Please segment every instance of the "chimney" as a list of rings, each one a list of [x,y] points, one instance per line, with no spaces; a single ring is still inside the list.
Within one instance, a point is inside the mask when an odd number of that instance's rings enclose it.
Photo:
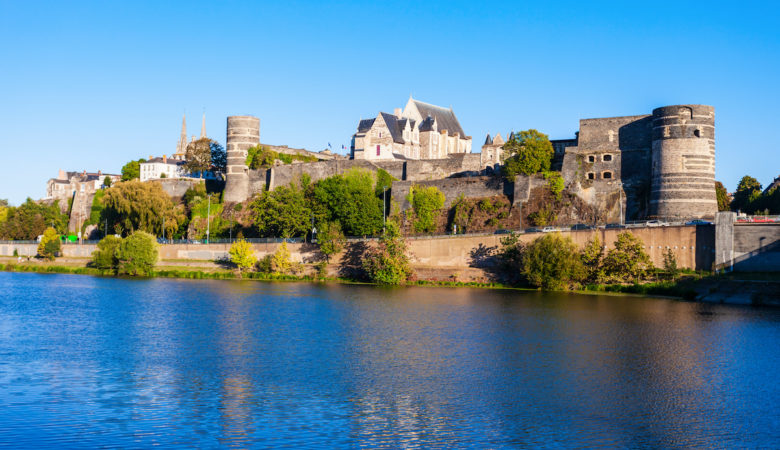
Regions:
[[[395,108],[394,110],[394,114],[397,118],[401,118],[402,111],[401,108]]]
[[[99,170],[98,173],[98,177],[102,176],[102,170]]]
[[[66,180],[66,174],[64,170],[60,169],[59,168],[58,179],[61,180]]]
[[[153,159],[153,156],[151,155],[150,154],[148,159],[149,161]]]
[[[163,158],[163,163],[166,164],[167,164],[167,157],[164,153]]]
[[[82,176],[84,176],[85,178],[86,174],[86,170],[83,170]]]

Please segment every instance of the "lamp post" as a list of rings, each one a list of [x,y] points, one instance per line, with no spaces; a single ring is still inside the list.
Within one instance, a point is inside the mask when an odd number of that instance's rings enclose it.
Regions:
[[[162,229],[163,241],[165,244],[165,217],[163,217],[163,224]]]
[[[211,194],[208,195],[207,216],[207,225],[206,240],[206,244],[210,243],[209,242],[210,230],[210,200]]]

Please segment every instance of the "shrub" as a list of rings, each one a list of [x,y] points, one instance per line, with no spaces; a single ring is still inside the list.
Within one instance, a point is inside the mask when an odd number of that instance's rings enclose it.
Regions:
[[[278,153],[264,147],[255,146],[248,149],[247,153],[246,164],[249,169],[256,170],[262,168],[267,168],[273,165],[274,161],[280,157]]]
[[[242,239],[237,239],[231,246],[229,250],[230,261],[237,266],[240,276],[242,271],[250,270],[255,264],[257,260],[252,247],[251,244]]]
[[[546,290],[561,290],[577,286],[584,278],[585,273],[577,247],[569,237],[563,237],[558,233],[545,235],[533,241],[526,249],[522,261],[523,273],[531,284]]]
[[[495,212],[496,210],[496,206],[492,203],[490,199],[484,199],[479,202],[479,209],[484,212],[491,213]]]
[[[445,196],[439,189],[434,186],[426,187],[413,185],[407,198],[411,204],[415,214],[415,219],[413,225],[414,230],[418,232],[433,232],[436,230],[435,213],[443,207],[445,200]]]
[[[462,233],[466,233],[471,217],[471,206],[462,193],[460,194],[457,199],[452,208],[453,209],[452,220],[450,228],[454,231],[457,226],[457,232]]]
[[[315,264],[315,266],[317,277],[322,278],[326,278],[327,276],[327,266],[328,266],[327,262],[323,261],[320,262]]]
[[[141,231],[136,231],[122,241],[117,252],[118,266],[118,273],[135,276],[140,275],[152,275],[158,256],[157,246],[154,235]]]
[[[564,180],[560,173],[556,171],[543,171],[543,176],[547,181],[547,187],[557,200],[560,200],[562,196],[562,191],[564,190],[565,186]]]
[[[397,285],[407,281],[411,277],[412,273],[409,263],[409,259],[406,253],[406,242],[401,238],[399,226],[393,221],[388,221],[385,232],[379,241],[378,246],[368,251],[363,260],[363,267],[367,274],[369,279],[375,283],[389,285]]]
[[[267,274],[272,272],[272,255],[266,255],[266,256],[258,260],[256,266],[256,271]]]
[[[552,145],[549,140],[548,136],[533,129],[522,131],[516,134],[504,144],[504,150],[506,154],[510,155],[504,162],[502,169],[503,175],[512,180],[516,175],[521,174],[530,175],[542,171],[549,170],[554,155],[554,151]]]
[[[38,256],[50,260],[54,260],[61,250],[61,243],[57,232],[54,228],[48,227],[44,232],[41,240],[38,246],[37,251]]]
[[[113,235],[108,235],[99,241],[97,245],[97,250],[94,251],[92,255],[92,265],[99,269],[116,269],[118,266],[118,262],[117,253],[122,241],[122,239]]]
[[[671,248],[667,248],[663,255],[664,260],[663,263],[664,269],[669,277],[674,280],[678,277],[679,271],[676,256]]]
[[[250,204],[253,220],[259,234],[265,237],[290,237],[306,235],[310,228],[310,222],[312,213],[304,192],[294,181],[286,186],[280,186],[272,191],[262,191]]]
[[[602,269],[603,247],[600,240],[596,234],[585,245],[581,253],[581,258],[585,271],[585,278],[588,283],[599,283],[603,277]]]

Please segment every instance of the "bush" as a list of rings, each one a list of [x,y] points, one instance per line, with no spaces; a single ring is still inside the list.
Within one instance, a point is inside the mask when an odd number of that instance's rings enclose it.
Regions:
[[[330,222],[323,225],[317,238],[320,250],[326,257],[327,262],[329,262],[331,256],[340,252],[343,248],[345,244],[345,237],[341,229],[339,222]]]
[[[676,256],[671,248],[667,248],[663,255],[664,260],[663,265],[664,265],[664,269],[669,277],[674,280],[678,277],[679,271]]]
[[[116,269],[119,262],[117,256],[118,250],[121,244],[122,239],[113,235],[108,235],[98,242],[97,248],[92,255],[92,265],[99,269]]]
[[[256,270],[261,273],[268,274],[272,272],[272,255],[266,255],[266,256],[258,260],[256,266]]]
[[[38,256],[50,260],[54,260],[61,250],[61,243],[57,231],[53,228],[49,227],[44,232],[41,240],[38,246],[37,251]]]
[[[562,194],[565,187],[565,183],[563,178],[560,172],[554,171],[544,171],[543,176],[547,181],[547,187],[557,200],[561,200]]]
[[[399,226],[393,221],[388,221],[385,232],[379,241],[378,246],[368,251],[363,260],[363,267],[367,274],[369,279],[375,283],[387,285],[397,285],[405,282],[411,277],[412,272],[406,252],[406,242],[401,238]]]
[[[578,286],[584,279],[585,271],[580,258],[580,254],[576,246],[569,237],[563,237],[558,233],[545,235],[535,240],[526,248],[522,260],[523,273],[531,284],[546,290],[562,290]]]
[[[502,170],[505,177],[512,179],[519,174],[529,175],[543,171],[549,170],[554,155],[554,151],[547,135],[533,129],[525,131],[522,131],[516,134],[508,141],[504,145],[504,151],[510,156],[505,160]]]
[[[290,237],[306,235],[311,225],[310,221],[312,213],[303,191],[297,184],[293,182],[286,186],[280,186],[272,191],[262,191],[250,204],[253,214],[253,220],[259,234],[264,237]]]
[[[263,147],[254,146],[248,149],[247,153],[246,164],[249,169],[256,170],[262,168],[267,168],[272,166],[275,160],[279,157],[278,153]]]
[[[290,252],[285,241],[284,240],[280,246],[274,254],[271,260],[271,268],[273,273],[278,274],[289,274],[293,266],[292,262],[290,258]]]
[[[410,189],[407,199],[411,204],[415,214],[415,219],[413,225],[414,230],[418,232],[433,232],[436,230],[435,213],[442,208],[445,202],[445,196],[436,186],[425,187],[417,185],[413,185]]]
[[[231,246],[229,250],[230,261],[238,267],[240,277],[242,270],[246,271],[252,268],[255,264],[257,260],[252,247],[251,244],[242,239],[237,239]]]
[[[154,236],[148,233],[141,231],[136,231],[122,241],[117,252],[118,266],[118,273],[135,276],[140,275],[152,275],[158,257],[157,244]]]
[[[598,235],[594,235],[594,237],[587,242],[581,253],[581,258],[585,271],[587,283],[598,283],[603,279],[602,266],[602,259],[604,250]]]
[[[470,203],[465,198],[463,194],[460,194],[457,199],[452,208],[453,211],[452,216],[452,220],[450,225],[450,229],[459,233],[464,233],[466,232],[471,219],[471,211],[472,209]]]

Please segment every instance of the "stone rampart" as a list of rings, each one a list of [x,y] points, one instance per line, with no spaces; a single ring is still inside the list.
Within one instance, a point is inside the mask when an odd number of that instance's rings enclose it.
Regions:
[[[716,248],[715,269],[721,269],[748,272],[780,272],[780,224],[772,223],[763,224],[755,223],[736,223],[736,213],[728,212],[719,212],[716,217],[715,227],[717,228],[716,237]]]
[[[170,179],[157,179],[149,180],[149,182],[160,184],[163,190],[176,201],[178,201],[182,199],[187,190],[198,185],[198,184],[205,183],[205,180],[193,178],[172,178]]]
[[[410,190],[413,185],[418,185],[426,187],[437,187],[445,196],[445,202],[444,207],[448,208],[462,195],[466,198],[480,198],[501,195],[512,196],[512,183],[504,181],[504,179],[495,177],[467,177],[465,178],[447,178],[438,180],[426,181],[398,181],[393,183],[392,188],[392,199],[400,206],[401,210],[405,210],[411,207],[407,199]]]

